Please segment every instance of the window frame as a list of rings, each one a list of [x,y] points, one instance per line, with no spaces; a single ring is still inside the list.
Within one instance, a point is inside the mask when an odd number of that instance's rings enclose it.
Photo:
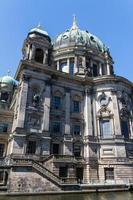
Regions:
[[[8,131],[8,124],[6,123],[0,122],[0,134],[3,133],[7,133]],[[3,127],[2,128],[2,126],[3,126]]]
[[[73,100],[73,108],[72,106],[73,110],[73,113],[80,113],[80,101],[78,100]],[[76,104],[74,103],[78,103],[78,107]]]
[[[0,158],[3,158],[5,155],[5,144],[4,143],[0,143]],[[3,148],[3,149],[2,150],[2,148]]]
[[[35,62],[37,62],[41,64],[43,64],[44,56],[44,50],[41,48],[36,48],[35,50],[35,54],[34,58]]]
[[[105,177],[105,181],[114,180],[115,177],[115,175],[114,175],[114,168],[112,167],[111,168],[106,167],[104,168],[104,177]],[[110,173],[110,172],[112,172]],[[112,174],[111,173],[112,173]]]
[[[113,132],[112,121],[110,117],[102,117],[104,118],[100,118],[99,121],[100,134],[100,138],[105,139],[112,139],[113,137]],[[106,134],[105,132],[107,129],[107,127],[103,127],[103,122],[104,122],[107,121],[109,122],[109,127],[110,125],[109,129],[111,130],[108,130],[108,135],[106,131]],[[105,130],[102,129],[106,128],[105,129]]]
[[[73,127],[73,136],[80,136],[81,134],[81,125],[79,124],[74,124]],[[78,129],[79,127],[79,131]],[[77,130],[76,131],[76,129],[77,129]],[[79,133],[78,134],[78,132],[79,132]]]
[[[61,122],[59,121],[53,121],[52,124],[52,133],[56,134],[60,134],[61,132]],[[54,127],[56,123],[56,126],[58,123],[59,127],[58,128],[56,127],[59,131],[55,131]]]
[[[37,142],[34,140],[29,140],[28,142],[27,140],[26,153],[26,154],[35,155],[36,153],[37,146]],[[29,143],[34,143],[35,145],[34,149],[33,147],[31,147],[29,148]],[[34,150],[33,152],[31,151]],[[33,148],[33,149],[32,150],[32,148]]]
[[[52,108],[55,110],[61,110],[62,104],[61,100],[61,96],[55,95],[52,97]],[[58,102],[57,99],[59,100],[60,98],[60,101]],[[58,106],[57,102],[60,104]]]
[[[129,120],[124,120],[122,119],[120,120],[120,125],[121,125],[121,134],[125,139],[129,139],[130,136],[130,125],[129,125]],[[124,130],[123,130],[125,127],[122,127],[123,126],[123,123],[126,123],[126,126],[128,126],[126,127],[127,128],[126,131]],[[125,124],[124,125],[125,125]]]

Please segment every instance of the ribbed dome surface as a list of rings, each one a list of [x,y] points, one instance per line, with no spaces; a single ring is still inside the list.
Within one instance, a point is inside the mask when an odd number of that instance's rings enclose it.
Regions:
[[[69,46],[85,46],[91,49],[94,49],[99,51],[102,52],[108,51],[108,49],[104,44],[99,38],[92,34],[87,31],[81,30],[79,29],[76,23],[76,20],[74,19],[72,27],[68,30],[63,33],[62,33],[56,37],[55,41],[54,39],[54,44],[53,44],[55,49],[57,48],[61,48]]]

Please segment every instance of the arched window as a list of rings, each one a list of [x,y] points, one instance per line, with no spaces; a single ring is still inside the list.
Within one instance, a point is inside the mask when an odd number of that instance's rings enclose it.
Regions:
[[[102,66],[102,75],[107,75],[107,68],[103,63]]]
[[[38,48],[35,50],[35,61],[41,63],[43,63],[44,53],[42,49]]]
[[[69,67],[67,63],[67,62],[66,58],[65,60],[61,60],[60,63],[60,71],[67,73],[69,72]]]
[[[1,102],[5,102],[4,103],[8,101],[9,97],[9,93],[7,92],[1,92],[0,97]]]
[[[98,66],[95,64],[93,64],[93,75],[94,77],[98,76]]]
[[[130,130],[129,123],[130,115],[129,111],[124,108],[123,107],[120,111],[121,126],[121,134],[125,137],[123,138],[128,139],[129,138]]]
[[[124,138],[128,139],[129,137],[129,122],[126,120],[122,120],[121,118],[121,130],[122,134],[124,137]]]

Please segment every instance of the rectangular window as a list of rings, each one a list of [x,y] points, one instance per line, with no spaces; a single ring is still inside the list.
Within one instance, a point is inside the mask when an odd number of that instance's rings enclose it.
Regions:
[[[129,122],[127,121],[121,120],[121,130],[122,134],[124,137],[124,138],[128,139],[129,137]]]
[[[110,119],[101,119],[100,121],[100,125],[101,137],[106,138],[111,138],[112,137],[112,133]]]
[[[28,141],[26,152],[28,154],[35,154],[36,150],[36,141]]]
[[[5,144],[0,144],[0,157],[3,157],[4,155]]]
[[[73,147],[74,153],[75,158],[76,157],[80,157],[81,155],[81,149],[80,145],[74,144],[74,149]]]
[[[52,152],[54,155],[58,155],[59,153],[59,144],[53,144],[52,147],[53,147]]]
[[[60,167],[59,170],[59,177],[66,178],[68,175],[68,167]]]
[[[77,167],[76,170],[76,176],[78,183],[82,183],[83,177],[83,168],[81,167]]]
[[[102,66],[102,75],[107,75],[107,68],[103,63]]]
[[[3,183],[4,179],[4,171],[0,171],[0,183]]]
[[[104,168],[105,180],[114,180],[114,168]]]
[[[8,124],[4,123],[0,123],[0,133],[6,133],[8,129]]]
[[[93,75],[94,77],[98,76],[98,68],[96,64],[93,64]]]
[[[58,96],[54,96],[53,99],[53,108],[57,110],[61,108],[61,97]]]
[[[73,112],[79,113],[80,111],[80,102],[75,100],[74,102],[73,100]]]
[[[70,75],[74,75],[74,61],[71,61],[70,59],[70,64],[69,71]]]
[[[60,127],[61,129],[60,125],[60,122],[53,122],[52,127],[52,131],[55,133],[60,133]]]
[[[74,125],[73,130],[73,134],[76,135],[80,135],[81,130],[80,125]]]

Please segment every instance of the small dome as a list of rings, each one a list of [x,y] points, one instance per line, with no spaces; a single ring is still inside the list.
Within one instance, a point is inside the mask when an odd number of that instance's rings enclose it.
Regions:
[[[0,80],[1,83],[4,84],[11,85],[12,86],[16,86],[17,84],[16,80],[12,77],[8,75],[7,76],[3,76]]]
[[[71,28],[65,32],[57,36],[57,37],[54,42],[54,49],[61,48],[69,46],[84,46],[89,48],[92,49],[98,50],[100,52],[108,52],[108,49],[100,39],[94,35],[88,32],[89,31],[80,30],[77,25],[76,21],[75,17],[73,23],[73,24]]]
[[[29,31],[29,34],[36,33],[38,33],[42,35],[48,36],[48,33],[47,32],[43,30],[42,26],[39,24],[38,26],[34,28]]]

